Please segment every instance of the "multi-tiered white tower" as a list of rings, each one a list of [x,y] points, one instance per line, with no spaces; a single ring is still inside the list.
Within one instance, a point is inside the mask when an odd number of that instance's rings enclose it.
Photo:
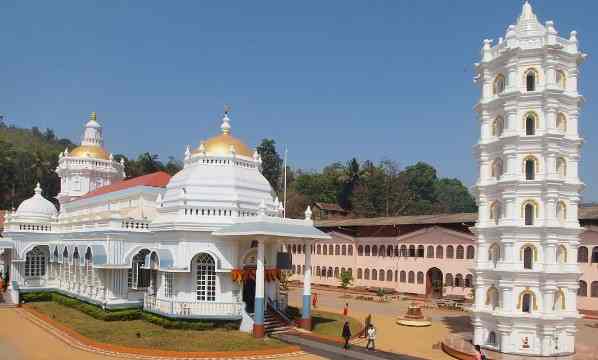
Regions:
[[[579,51],[576,31],[571,32],[569,39],[559,37],[552,20],[540,25],[530,4],[526,2],[516,24],[509,26],[505,38],[500,38],[494,47],[490,40],[484,40],[481,63],[476,64],[476,80],[482,87],[481,99],[476,107],[481,126],[481,138],[475,149],[479,159],[480,177],[475,187],[479,204],[479,219],[473,230],[478,236],[478,255],[475,266],[475,304],[473,310],[474,343],[503,352],[545,356],[574,352],[577,313],[576,300],[579,272],[576,263],[580,229],[577,211],[583,184],[577,175],[582,141],[578,133],[578,117],[583,98],[578,92],[578,67],[586,56]]]
[[[76,147],[71,152],[67,149],[59,157],[59,163],[56,171],[61,180],[61,191],[57,197],[61,203],[72,200],[98,188],[107,185],[124,178],[124,163],[115,161],[112,155],[104,149],[103,145],[102,126],[97,122],[96,113],[92,112],[85,128],[80,146]]]

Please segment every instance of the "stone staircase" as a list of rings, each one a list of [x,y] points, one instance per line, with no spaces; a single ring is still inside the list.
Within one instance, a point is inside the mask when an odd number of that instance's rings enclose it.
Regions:
[[[284,319],[272,309],[268,308],[265,312],[264,317],[264,326],[266,334],[273,334],[286,332],[292,329],[292,326]]]

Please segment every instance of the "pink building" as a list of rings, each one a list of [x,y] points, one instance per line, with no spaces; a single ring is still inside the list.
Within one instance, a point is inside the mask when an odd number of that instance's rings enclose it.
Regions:
[[[316,222],[316,226],[332,236],[332,241],[318,241],[311,247],[313,283],[334,286],[340,286],[340,272],[347,271],[353,275],[353,287],[376,289],[380,288],[391,289],[404,293],[436,297],[451,295],[470,297],[474,281],[471,270],[475,256],[478,256],[474,236],[469,230],[477,218],[477,214],[463,214],[411,216],[398,217],[324,220]],[[598,312],[598,206],[580,208],[580,222],[585,228],[577,255],[581,273],[578,306],[581,310]],[[290,279],[302,281],[305,247],[297,245],[288,249],[293,255],[293,275]]]

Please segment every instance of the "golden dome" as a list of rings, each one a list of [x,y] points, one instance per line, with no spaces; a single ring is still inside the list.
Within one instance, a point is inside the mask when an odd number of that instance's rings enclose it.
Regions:
[[[77,158],[91,158],[96,159],[109,160],[109,155],[103,148],[99,146],[87,145],[82,145],[77,147],[70,151],[69,156]]]
[[[204,147],[206,153],[210,155],[226,155],[230,154],[230,146],[233,145],[236,153],[237,154],[242,156],[251,157],[253,156],[253,151],[246,145],[240,140],[234,137],[228,133],[222,133],[202,143]],[[200,149],[196,149],[193,153],[197,153],[201,151]]]

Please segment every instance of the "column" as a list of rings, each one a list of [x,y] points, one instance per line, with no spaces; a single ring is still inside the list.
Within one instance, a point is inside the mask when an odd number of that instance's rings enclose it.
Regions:
[[[264,242],[263,238],[258,240],[256,269],[255,286],[255,291],[254,322],[253,333],[254,337],[261,338],[265,336],[264,319],[264,308],[265,304],[264,299]]]
[[[311,251],[309,251],[310,246],[306,244],[306,249],[309,250],[305,252],[305,266],[303,286],[303,297],[302,318],[300,324],[303,329],[307,330],[311,330],[311,279],[312,275],[311,266]]]

